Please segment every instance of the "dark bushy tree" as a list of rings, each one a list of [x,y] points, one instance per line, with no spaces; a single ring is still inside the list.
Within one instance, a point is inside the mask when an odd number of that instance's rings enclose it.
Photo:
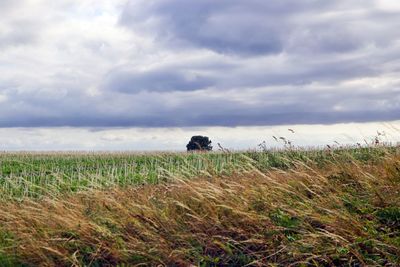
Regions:
[[[190,141],[187,145],[187,151],[201,150],[204,151],[210,151],[212,150],[211,141],[208,137],[204,136],[192,136],[191,140]]]

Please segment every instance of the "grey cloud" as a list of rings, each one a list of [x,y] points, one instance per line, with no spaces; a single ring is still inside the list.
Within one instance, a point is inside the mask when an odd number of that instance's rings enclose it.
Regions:
[[[0,47],[5,48],[9,47],[13,47],[23,45],[30,45],[36,42],[39,38],[41,25],[37,21],[18,19],[19,20],[14,20],[7,23],[3,23],[3,31],[0,35]]]
[[[217,2],[209,0],[205,0],[193,2],[181,0],[156,0],[139,4],[135,1],[129,1],[121,15],[120,24],[136,31],[143,29],[154,34],[155,38],[173,46],[192,46],[210,49],[219,53],[247,55],[278,54],[294,46],[299,46],[314,52],[341,52],[354,50],[376,40],[361,33],[363,25],[357,22],[368,21],[369,16],[349,14],[342,16],[329,14],[337,8],[345,14],[346,9],[359,8],[360,1],[335,1],[293,0],[275,1],[253,0],[246,1],[234,0],[222,0]],[[363,4],[372,5],[373,1],[364,1]]]
[[[10,32],[12,33],[5,34],[1,36],[0,37],[0,47],[2,48],[20,46],[18,45],[23,45],[30,44],[36,40],[36,36],[34,35],[30,32]]]
[[[106,90],[128,93],[136,93],[142,91],[154,91],[158,92],[169,91],[192,91],[206,88],[214,84],[214,79],[201,74],[200,73],[185,71],[177,69],[161,69],[163,68],[146,71],[136,71],[120,70],[118,69],[110,73],[106,79],[104,86]]]
[[[237,75],[227,76],[225,79],[224,84],[229,87],[262,87],[280,85],[301,85],[310,84],[316,82],[328,84],[337,84],[344,80],[353,79],[353,78],[379,75],[382,71],[368,61],[363,59],[353,60],[332,60],[320,62],[314,62],[303,57],[299,59],[292,59],[282,65],[284,66],[277,66],[265,64],[260,64],[259,68],[243,68],[237,71]]]
[[[43,27],[43,17],[37,15],[35,10],[26,10],[31,2],[24,0],[0,0],[0,48],[4,49],[24,45],[31,45],[38,41]]]
[[[112,21],[108,16],[95,21],[106,25],[104,32],[90,24],[94,11],[80,13],[77,19],[66,11],[58,19],[34,24],[30,28],[12,26],[17,19],[10,15],[4,28],[19,29],[0,36],[0,47],[14,48],[26,43],[32,46],[0,53],[0,127],[28,127],[59,126],[93,127],[92,131],[113,127],[139,127],[271,125],[275,124],[357,122],[400,119],[399,64],[400,49],[398,45],[400,20],[393,12],[387,14],[376,9],[373,1],[349,1],[285,0],[281,1],[247,0],[194,1],[178,0],[132,1],[123,8],[119,23],[124,27],[106,24]],[[90,37],[86,30],[79,32],[80,22],[91,31]],[[57,32],[73,25],[76,32]],[[33,22],[36,15],[25,20]],[[53,38],[47,41],[41,35]],[[69,16],[70,25],[64,21]],[[49,10],[59,5],[55,4]]]
[[[21,0],[1,0],[0,2],[1,8],[2,6],[1,11],[6,12],[10,10],[12,8],[14,8],[23,2],[25,1]]]
[[[232,89],[264,87],[282,85],[304,85],[314,83],[338,84],[342,81],[359,77],[378,76],[384,71],[380,68],[385,64],[379,59],[368,59],[364,58],[344,59],[327,58],[318,62],[303,56],[299,57],[288,55],[288,59],[276,65],[267,59],[260,58],[255,62],[247,63],[243,62],[238,65],[218,63],[209,64],[192,62],[184,64],[171,64],[144,71],[136,71],[131,68],[118,67],[111,71],[104,79],[102,89],[108,91],[133,94],[143,91],[156,92],[190,91],[203,90],[214,87],[215,92],[221,92]]]
[[[136,29],[141,26],[147,26],[146,23],[151,25],[155,21],[160,22],[154,27],[149,29],[155,31],[157,39],[165,41],[171,42],[175,45],[185,45],[185,43],[208,48],[224,53],[236,52],[248,54],[276,53],[282,51],[282,42],[278,27],[274,27],[273,18],[270,18],[261,12],[254,11],[258,8],[262,8],[263,4],[259,1],[249,1],[248,5],[252,5],[253,9],[250,14],[248,9],[241,11],[240,9],[247,6],[238,4],[238,1],[204,1],[190,2],[177,0],[173,1],[155,1],[148,4],[144,4],[145,9],[138,9],[134,2],[130,1],[127,5],[121,17],[121,24]]]
[[[283,88],[278,88],[261,91],[255,89],[230,91],[224,94],[216,95],[206,90],[201,92],[143,93],[123,96],[112,94],[94,97],[89,97],[82,95],[71,95],[52,101],[44,101],[37,98],[28,102],[28,95],[22,100],[12,99],[0,108],[0,127],[74,126],[79,127],[140,127],[227,126],[273,125],[301,123],[312,124],[316,123],[359,122],[399,119],[400,109],[400,99],[398,90],[390,90],[383,94],[372,90],[367,92],[361,88],[355,89],[345,88],[336,91],[324,88],[295,87]]]

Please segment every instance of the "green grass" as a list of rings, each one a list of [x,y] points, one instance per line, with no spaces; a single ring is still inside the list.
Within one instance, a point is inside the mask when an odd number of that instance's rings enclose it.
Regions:
[[[378,146],[380,147],[346,148],[331,150],[311,149],[307,150],[301,149],[290,149],[282,151],[249,151],[229,153],[170,153],[148,154],[118,153],[0,153],[0,199],[32,197],[36,198],[45,195],[56,195],[61,193],[83,191],[81,190],[106,188],[116,186],[125,186],[145,184],[155,184],[167,181],[177,176],[187,178],[213,175],[230,174],[253,168],[263,171],[276,168],[286,170],[292,167],[300,162],[306,164],[311,162],[321,167],[329,163],[351,161],[370,162],[381,160],[388,155],[399,153],[396,147]]]
[[[124,186],[145,184],[153,184],[168,180],[178,174],[181,176],[190,177],[201,175],[205,172],[211,171],[218,174],[232,172],[234,166],[244,161],[240,154],[165,154],[143,155],[123,153],[119,154],[115,153],[104,154],[88,153],[81,153],[61,154],[55,153],[47,154],[25,153],[2,153],[0,157],[0,197],[5,198],[39,197],[46,194],[55,194],[69,192],[73,192],[95,188],[105,188],[115,186]]]
[[[16,256],[11,253],[10,252],[9,248],[13,248],[13,247],[15,243],[14,236],[11,232],[7,231],[0,231],[0,266],[8,267],[9,266],[21,266],[21,264],[18,264],[18,262],[16,258]]]

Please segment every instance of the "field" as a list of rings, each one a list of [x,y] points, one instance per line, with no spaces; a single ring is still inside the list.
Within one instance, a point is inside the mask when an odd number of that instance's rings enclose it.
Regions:
[[[341,266],[395,266],[400,264],[400,147],[378,144],[373,146],[308,149],[267,150],[238,152],[137,154],[133,153],[4,153],[0,153],[0,266],[102,266],[106,265],[217,266]]]

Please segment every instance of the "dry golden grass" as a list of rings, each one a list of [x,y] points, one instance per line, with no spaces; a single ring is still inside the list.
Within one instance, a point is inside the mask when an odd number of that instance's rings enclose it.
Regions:
[[[278,170],[263,172],[256,169],[229,176],[204,177],[191,180],[177,179],[169,183],[121,189],[117,188],[83,192],[38,200],[26,200],[0,203],[0,265],[83,266],[125,265],[212,266],[220,265],[241,266],[309,266],[359,266],[363,265],[378,266],[383,265],[394,266],[400,263],[400,155],[391,155],[380,161],[370,164],[354,161],[330,164],[321,169],[310,163],[295,162],[296,167],[288,171]]]

